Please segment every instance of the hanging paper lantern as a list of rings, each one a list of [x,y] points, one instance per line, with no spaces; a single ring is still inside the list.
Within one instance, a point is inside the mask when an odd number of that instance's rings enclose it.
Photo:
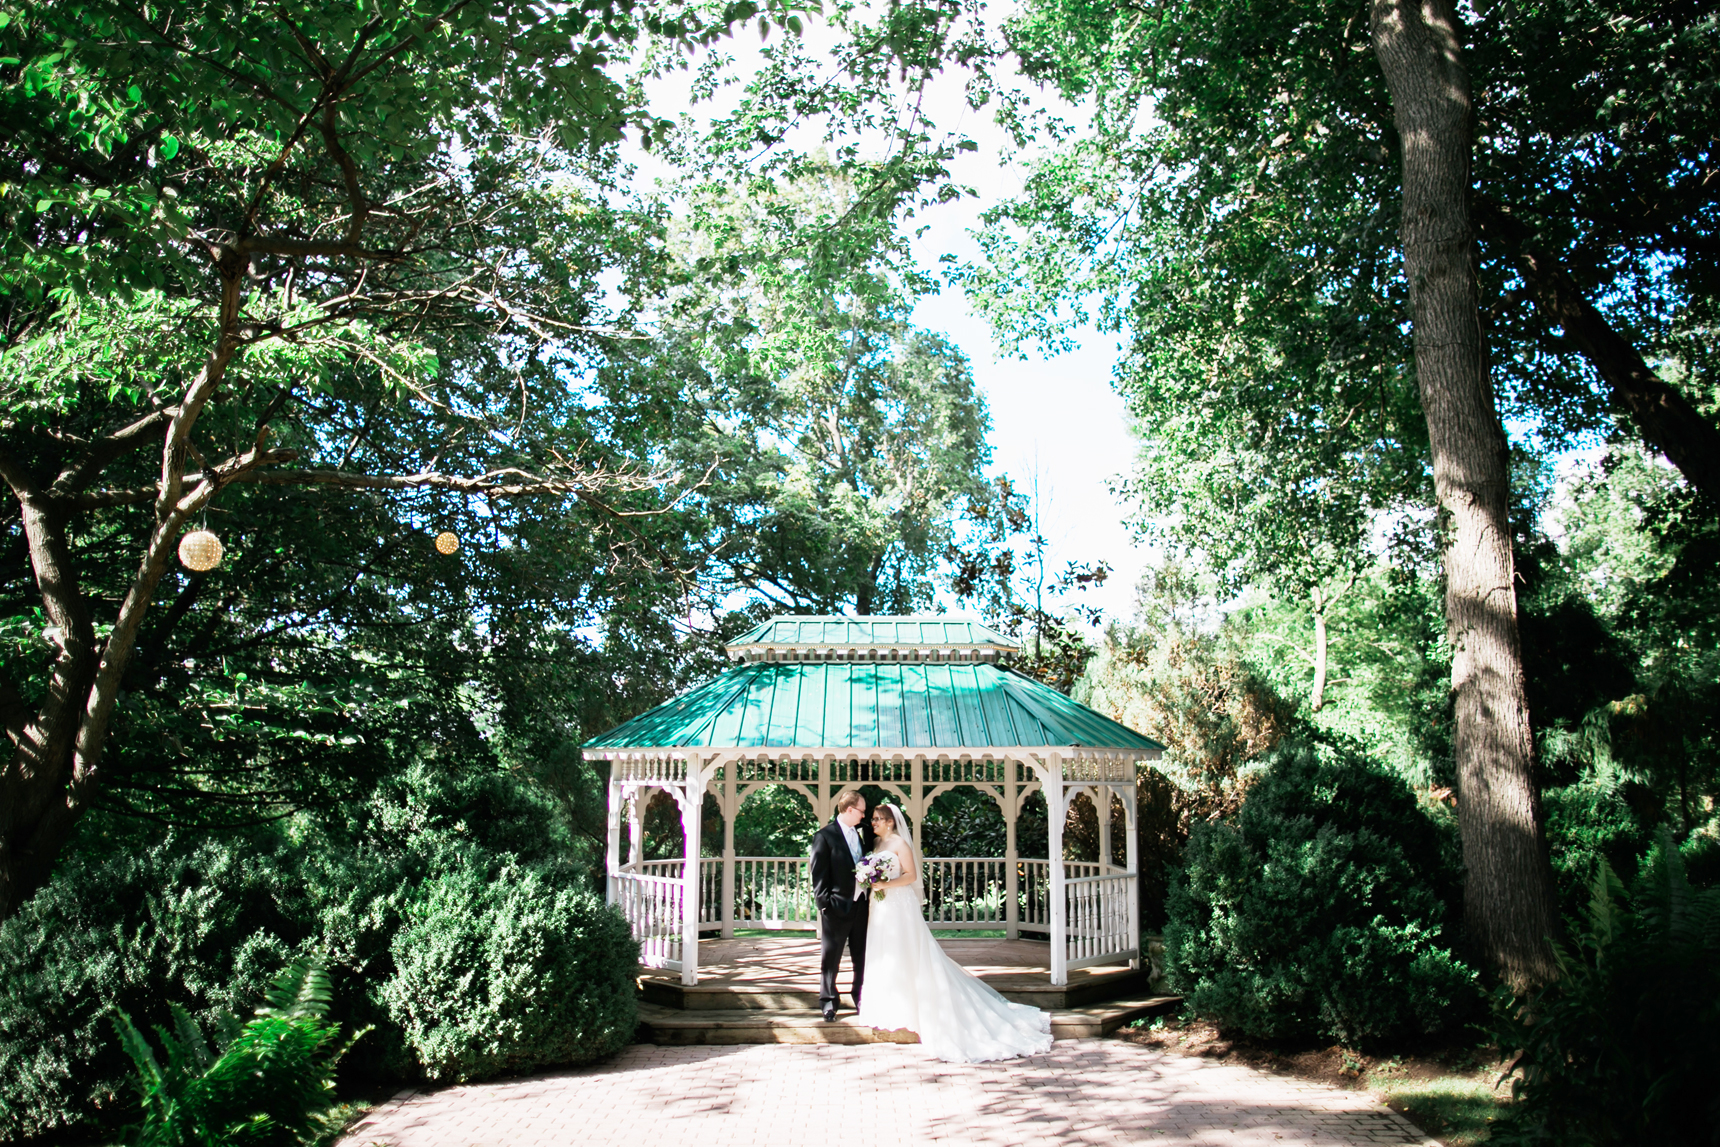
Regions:
[[[451,531],[444,531],[437,535],[435,542],[435,547],[440,554],[451,555],[456,552],[459,546],[459,537]]]
[[[224,553],[221,542],[215,534],[205,529],[200,529],[184,534],[178,546],[178,558],[185,567],[196,572],[205,572],[218,566]]]

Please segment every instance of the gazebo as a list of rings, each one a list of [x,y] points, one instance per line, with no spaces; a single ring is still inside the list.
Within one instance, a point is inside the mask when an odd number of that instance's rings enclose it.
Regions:
[[[1140,967],[1135,790],[1137,764],[1158,759],[1163,746],[996,662],[1018,646],[977,621],[946,617],[782,616],[767,621],[726,647],[737,665],[712,680],[585,743],[587,756],[608,760],[607,897],[628,919],[648,967],[679,973],[684,986],[699,982],[699,933],[815,926],[807,857],[740,857],[735,854],[735,819],[749,794],[779,784],[804,794],[818,823],[830,819],[839,793],[865,785],[889,791],[917,830],[933,799],[960,785],[984,792],[999,804],[1006,831],[1003,857],[923,857],[928,921],[934,929],[1048,934],[1051,985],[1066,985],[1071,970],[1104,964]],[[682,859],[646,861],[642,851],[642,810],[657,790],[669,794],[680,808],[684,850]],[[1064,861],[1063,828],[1070,806],[1084,793],[1098,812],[1099,854],[1095,862]],[[1017,826],[1025,799],[1037,790],[1047,805],[1048,848],[1044,858],[1018,855]],[[703,858],[702,812],[707,794],[714,797],[725,825],[721,856]],[[1127,826],[1125,864],[1114,864],[1110,832],[1112,797],[1120,798]],[[629,824],[629,856],[622,856],[622,819]]]

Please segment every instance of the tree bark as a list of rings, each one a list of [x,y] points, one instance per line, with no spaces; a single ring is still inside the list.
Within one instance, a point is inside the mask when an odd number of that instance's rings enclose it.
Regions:
[[[1327,600],[1321,588],[1316,586],[1312,591],[1314,630],[1314,677],[1310,695],[1310,707],[1312,712],[1319,712],[1323,706],[1323,696],[1327,678],[1328,637],[1326,615]]]
[[[1403,206],[1401,232],[1409,291],[1418,386],[1430,434],[1436,491],[1445,525],[1446,616],[1453,661],[1460,827],[1466,868],[1465,917],[1470,932],[1507,984],[1521,990],[1557,976],[1550,942],[1558,923],[1533,768],[1533,748],[1517,623],[1512,545],[1508,522],[1508,451],[1488,372],[1478,301],[1475,239],[1468,215],[1471,100],[1458,20],[1452,0],[1372,0],[1370,18],[1372,44],[1386,79],[1402,144]]]

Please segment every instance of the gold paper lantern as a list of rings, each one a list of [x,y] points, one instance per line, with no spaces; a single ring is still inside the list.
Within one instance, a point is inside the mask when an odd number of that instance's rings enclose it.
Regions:
[[[444,531],[437,535],[435,542],[435,547],[440,554],[451,555],[456,552],[459,547],[459,537],[451,531]]]
[[[218,566],[223,556],[223,547],[216,535],[204,528],[184,534],[178,546],[178,558],[185,567],[196,572],[205,572]]]

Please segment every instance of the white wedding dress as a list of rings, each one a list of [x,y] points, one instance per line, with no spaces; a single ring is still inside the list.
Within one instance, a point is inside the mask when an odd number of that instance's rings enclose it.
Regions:
[[[1050,1017],[1037,1008],[1011,1002],[944,954],[922,916],[922,895],[916,862],[914,884],[888,888],[883,899],[874,898],[869,908],[865,984],[857,1021],[880,1030],[912,1029],[928,1051],[946,1062],[984,1062],[1040,1053],[1051,1048]],[[901,813],[893,808],[902,840],[913,850]],[[879,841],[880,853],[891,842]]]

